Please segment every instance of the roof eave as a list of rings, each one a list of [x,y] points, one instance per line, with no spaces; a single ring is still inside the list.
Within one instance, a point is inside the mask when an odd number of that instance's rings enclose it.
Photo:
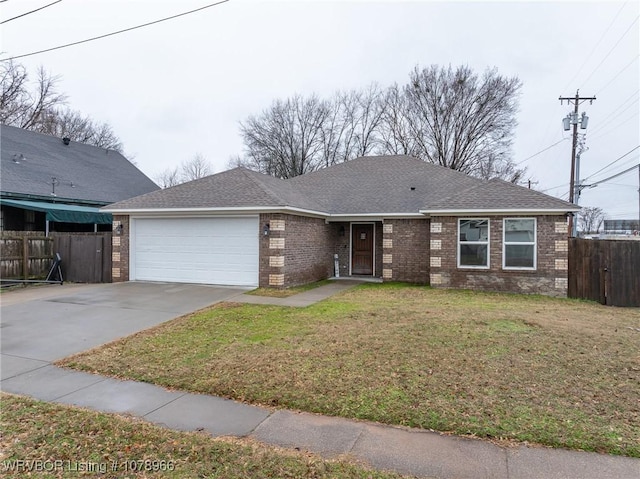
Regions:
[[[331,214],[328,218],[328,222],[365,221],[381,221],[385,219],[408,219],[425,218],[424,214],[417,212],[413,213],[401,212],[396,212],[392,213],[349,213]]]
[[[107,207],[101,208],[101,212],[134,216],[142,215],[151,216],[172,216],[176,215],[187,216],[200,216],[210,214],[220,215],[274,213],[295,213],[300,215],[325,218],[330,215],[323,212],[294,207],[288,206],[260,206],[238,207],[209,207],[187,208],[111,208]]]
[[[523,214],[539,216],[548,215],[562,215],[579,211],[579,207],[569,207],[567,208],[546,208],[542,209],[538,208],[499,208],[493,209],[489,208],[475,209],[428,209],[420,210],[420,213],[431,216],[454,216],[477,215],[504,215]]]

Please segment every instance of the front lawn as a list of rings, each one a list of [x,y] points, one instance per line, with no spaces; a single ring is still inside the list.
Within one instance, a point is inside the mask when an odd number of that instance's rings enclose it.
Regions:
[[[304,309],[225,303],[62,361],[61,365],[264,405],[498,439],[506,439],[640,457],[640,310],[603,307],[594,303],[543,297],[440,290],[397,284],[366,284]]]
[[[2,394],[0,398],[2,407],[2,435],[0,439],[0,470],[4,478],[22,478],[26,477],[57,478],[95,477],[102,478],[188,478],[261,479],[266,478],[387,479],[403,477],[396,474],[374,471],[346,461],[327,461],[311,454],[295,453],[245,440],[215,439],[204,433],[188,433],[174,431],[147,423],[141,420],[59,405],[44,403],[27,398]]]

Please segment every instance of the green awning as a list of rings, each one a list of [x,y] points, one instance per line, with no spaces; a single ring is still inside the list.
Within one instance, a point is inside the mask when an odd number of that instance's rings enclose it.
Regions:
[[[46,212],[46,220],[51,222],[74,223],[105,224],[112,224],[112,213],[101,213],[99,208],[65,204],[5,199],[0,199],[0,204],[24,209],[42,212]]]

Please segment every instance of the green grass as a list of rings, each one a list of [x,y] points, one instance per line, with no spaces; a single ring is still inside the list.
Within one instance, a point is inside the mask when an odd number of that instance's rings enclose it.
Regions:
[[[109,478],[213,478],[236,479],[290,478],[387,479],[402,477],[395,474],[375,471],[345,460],[324,460],[312,454],[288,451],[267,446],[248,440],[215,439],[205,433],[188,433],[169,430],[140,420],[64,406],[45,403],[22,397],[2,394],[0,469],[3,478],[21,478],[29,476],[25,468],[41,466],[46,472],[31,472],[31,477],[50,478],[100,477]],[[133,473],[132,468],[151,468]]]
[[[224,303],[60,362],[66,366],[254,403],[495,439],[511,440],[640,457],[640,332],[640,309],[609,308],[589,302],[542,297],[441,290],[395,284],[367,284],[304,309]]]
[[[330,280],[323,280],[303,285],[287,288],[280,289],[270,288],[260,288],[250,291],[244,294],[260,296],[283,298],[289,297],[330,283]]]

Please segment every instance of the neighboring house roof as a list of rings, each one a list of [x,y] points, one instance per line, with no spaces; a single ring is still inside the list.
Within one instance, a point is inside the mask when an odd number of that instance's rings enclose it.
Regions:
[[[105,205],[156,190],[159,187],[122,155],[115,151],[72,141],[67,145],[59,138],[1,124],[0,129],[1,170],[0,189],[4,197],[35,199],[50,201],[54,198],[61,202],[93,203],[97,205]],[[52,195],[53,189],[52,178],[56,178],[55,196]]]
[[[157,211],[250,210],[270,210],[274,209],[299,210],[330,217],[387,215],[412,216],[450,212],[485,210],[502,210],[566,212],[579,210],[577,206],[541,193],[498,180],[483,180],[408,156],[399,155],[362,157],[287,180],[279,179],[240,167],[194,181],[126,200],[106,207],[106,211],[115,212]]]

